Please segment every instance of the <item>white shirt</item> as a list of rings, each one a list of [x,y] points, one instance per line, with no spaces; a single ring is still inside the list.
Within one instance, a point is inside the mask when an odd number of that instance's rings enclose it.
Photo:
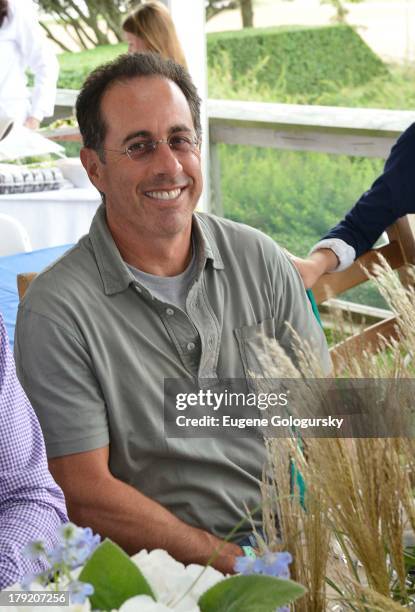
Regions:
[[[59,70],[59,66],[55,55],[39,23],[35,5],[32,0],[9,0],[8,15],[0,28],[0,116],[5,115],[23,123],[29,115],[41,120],[46,116],[52,115],[56,96],[56,86]],[[32,96],[27,88],[25,71],[28,67],[36,77]]]
[[[340,238],[332,238],[330,239],[324,239],[320,241],[310,250],[309,255],[321,249],[331,249],[336,255],[339,261],[338,266],[329,272],[339,272],[344,270],[350,266],[354,262],[356,255],[355,249]]]

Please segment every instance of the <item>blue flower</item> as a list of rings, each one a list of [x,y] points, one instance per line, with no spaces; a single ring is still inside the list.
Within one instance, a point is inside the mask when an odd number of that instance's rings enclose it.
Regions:
[[[50,560],[52,564],[63,564],[69,568],[74,569],[84,564],[99,544],[100,542],[100,535],[94,535],[91,529],[78,527],[70,522],[60,527],[60,534],[62,543],[53,550],[50,556]]]
[[[251,575],[255,574],[272,576],[287,579],[290,577],[288,565],[292,562],[292,557],[290,553],[286,552],[278,552],[274,553],[267,551],[264,555],[255,559],[248,557],[237,557],[234,567],[235,572],[245,575]]]
[[[58,527],[58,531],[60,538],[64,541],[70,542],[77,537],[78,532],[83,529],[70,522],[68,522]]]
[[[253,573],[288,579],[290,576],[288,565],[292,562],[292,557],[290,553],[286,552],[276,553],[266,552],[263,556],[256,559],[254,564]]]
[[[45,554],[45,546],[43,541],[37,540],[39,541],[34,541],[26,545],[23,551],[23,555],[29,559],[36,560],[44,554]]]
[[[70,599],[71,603],[76,604],[83,604],[87,597],[91,596],[94,592],[94,588],[91,584],[78,581],[73,581],[69,583],[68,588],[70,595]]]
[[[31,584],[35,581],[36,577],[36,575],[32,573],[27,573],[23,578],[20,583],[21,586],[23,590],[28,591],[26,590],[30,590]]]
[[[234,568],[234,572],[244,575],[250,575],[254,573],[254,567],[256,559],[251,557],[243,556],[238,556],[235,561]]]
[[[20,584],[21,584],[22,589],[26,591],[31,589],[31,585],[34,583],[45,587],[50,583],[51,579],[51,575],[49,570],[45,570],[45,571],[38,574],[29,573],[24,576],[21,580]]]

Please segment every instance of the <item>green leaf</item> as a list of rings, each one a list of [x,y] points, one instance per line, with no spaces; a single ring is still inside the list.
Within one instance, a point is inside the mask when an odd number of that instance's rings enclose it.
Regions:
[[[137,595],[148,595],[155,599],[152,589],[139,569],[122,549],[109,539],[105,539],[96,549],[84,567],[78,579],[83,582],[91,583],[94,588],[94,593],[90,598],[92,609],[108,610],[117,609],[128,599]]]
[[[236,576],[225,579],[212,587],[202,595],[198,602],[201,612],[275,612],[277,606],[284,606],[305,594],[306,590],[302,585],[290,580],[260,575],[251,575],[249,576]]]

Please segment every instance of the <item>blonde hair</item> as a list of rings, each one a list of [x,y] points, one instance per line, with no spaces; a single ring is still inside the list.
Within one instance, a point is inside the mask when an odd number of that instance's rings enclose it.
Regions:
[[[153,0],[140,5],[129,14],[122,24],[122,29],[127,32],[141,38],[145,43],[151,52],[157,53],[166,59],[171,59],[187,68],[185,57],[177,35],[173,21],[167,8],[159,2]]]

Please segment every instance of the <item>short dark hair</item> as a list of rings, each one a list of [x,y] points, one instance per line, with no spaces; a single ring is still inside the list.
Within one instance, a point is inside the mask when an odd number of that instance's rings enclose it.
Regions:
[[[123,54],[113,61],[98,67],[88,76],[81,89],[76,102],[76,115],[84,146],[92,149],[102,154],[107,127],[101,113],[101,103],[103,95],[114,83],[127,81],[136,77],[157,76],[173,81],[181,90],[188,102],[197,137],[201,137],[200,106],[200,98],[188,72],[180,65],[171,60],[164,59],[157,54],[149,53],[135,53],[131,54]]]

